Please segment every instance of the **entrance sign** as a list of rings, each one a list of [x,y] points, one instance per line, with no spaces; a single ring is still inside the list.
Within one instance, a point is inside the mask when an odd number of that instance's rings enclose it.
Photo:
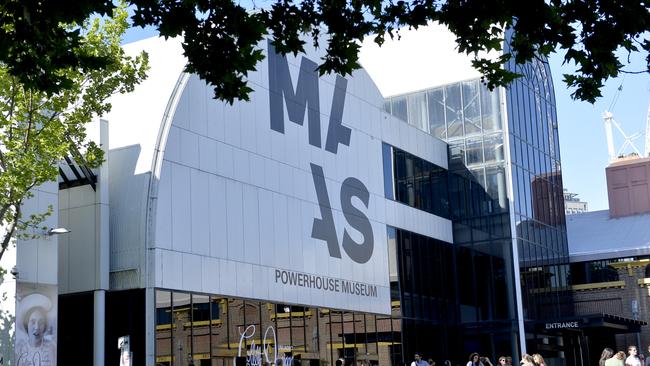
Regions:
[[[569,321],[565,322],[557,322],[545,323],[545,329],[575,329],[579,328],[579,322],[577,321]]]

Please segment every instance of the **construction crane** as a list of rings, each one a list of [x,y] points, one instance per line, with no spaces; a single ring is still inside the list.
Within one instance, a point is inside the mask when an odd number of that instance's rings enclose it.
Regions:
[[[639,131],[631,135],[627,135],[623,130],[620,125],[613,117],[612,113],[608,111],[604,111],[603,118],[605,122],[605,129],[608,148],[609,161],[612,162],[624,153],[627,147],[631,147],[638,156],[642,156],[640,152],[634,144],[634,141],[643,135]],[[612,125],[616,127],[616,128],[624,138],[624,142],[620,149],[615,153],[614,143],[613,138]],[[646,131],[646,155],[650,146],[648,143],[648,131]],[[648,124],[650,120],[647,120],[647,124],[646,128],[648,128]],[[648,112],[649,113],[648,117],[650,118],[650,108]]]

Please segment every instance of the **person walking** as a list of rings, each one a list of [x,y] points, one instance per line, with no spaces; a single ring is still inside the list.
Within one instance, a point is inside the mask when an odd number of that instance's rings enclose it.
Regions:
[[[521,359],[520,364],[524,366],[535,366],[535,362],[532,356],[528,354],[524,354]]]
[[[422,353],[418,352],[417,351],[414,355],[414,360],[411,364],[411,366],[428,366],[428,363],[422,359]]]
[[[599,366],[606,366],[606,361],[613,357],[614,353],[612,349],[610,348],[604,348],[602,352],[601,351],[601,356],[599,362]]]
[[[466,366],[483,366],[485,365],[481,362],[479,354],[475,352],[474,352],[470,354],[469,359],[469,360]]]
[[[632,345],[631,344],[628,348],[628,356],[625,361],[625,365],[630,366],[642,366],[641,363],[640,359],[638,356],[638,351],[636,346]]]

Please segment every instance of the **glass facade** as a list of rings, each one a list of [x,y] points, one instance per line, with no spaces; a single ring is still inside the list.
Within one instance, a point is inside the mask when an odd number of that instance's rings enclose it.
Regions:
[[[515,269],[519,269],[524,320],[533,322],[572,315],[572,301],[570,292],[567,237],[564,213],[559,145],[553,86],[547,64],[540,60],[523,65],[508,64],[507,68],[522,75],[506,89],[500,87],[491,92],[477,79],[458,82],[387,99],[383,108],[396,117],[448,143],[449,151],[448,191],[450,216],[453,222],[454,244],[458,246],[455,259],[457,264],[466,261],[463,257],[473,256],[471,270],[457,272],[459,287],[483,291],[482,300],[496,289],[478,285],[483,275],[505,278],[502,294],[508,298],[503,311],[487,319],[505,319],[514,332],[518,332],[515,289]],[[481,321],[486,309],[475,311],[476,302],[460,314],[461,322]],[[504,266],[492,264],[477,272],[477,252],[503,260]],[[460,296],[463,309],[471,301]],[[536,341],[531,341],[528,350],[536,350]],[[562,355],[550,354],[551,359]]]
[[[481,252],[388,226],[389,269],[391,285],[391,316],[337,310],[157,289],[155,297],[156,345],[156,366],[236,365],[238,356],[249,357],[249,364],[260,364],[281,359],[284,365],[331,365],[343,357],[348,365],[408,365],[417,351],[441,364],[448,359],[454,364],[464,364],[467,354],[478,349],[492,360],[503,354],[512,355],[512,329],[506,320],[510,318],[506,282],[506,261],[497,253]]]
[[[397,365],[403,362],[401,327],[399,320],[399,303],[394,303],[393,316],[384,316],[299,306],[175,291],[156,290],[156,365],[176,366],[201,365],[235,365],[239,356],[248,358],[249,364],[304,365],[334,365],[337,359],[345,358],[347,365]]]
[[[521,270],[524,317],[531,320],[555,318],[572,315],[573,309],[568,279],[569,265],[559,144],[554,94],[548,66],[540,61],[521,65],[509,64],[508,69],[524,75],[511,84],[506,93],[508,112],[510,156],[517,245]]]
[[[386,197],[408,205],[442,217],[449,218],[449,201],[447,191],[448,175],[446,170],[434,164],[417,157],[409,153],[384,143],[383,147],[384,153],[384,169]]]

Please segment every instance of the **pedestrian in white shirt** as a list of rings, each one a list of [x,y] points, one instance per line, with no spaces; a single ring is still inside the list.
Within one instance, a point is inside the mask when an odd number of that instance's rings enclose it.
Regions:
[[[636,346],[632,345],[631,344],[628,348],[628,356],[625,361],[625,365],[628,366],[641,366],[641,362],[640,359],[637,354],[638,353],[637,348]]]

